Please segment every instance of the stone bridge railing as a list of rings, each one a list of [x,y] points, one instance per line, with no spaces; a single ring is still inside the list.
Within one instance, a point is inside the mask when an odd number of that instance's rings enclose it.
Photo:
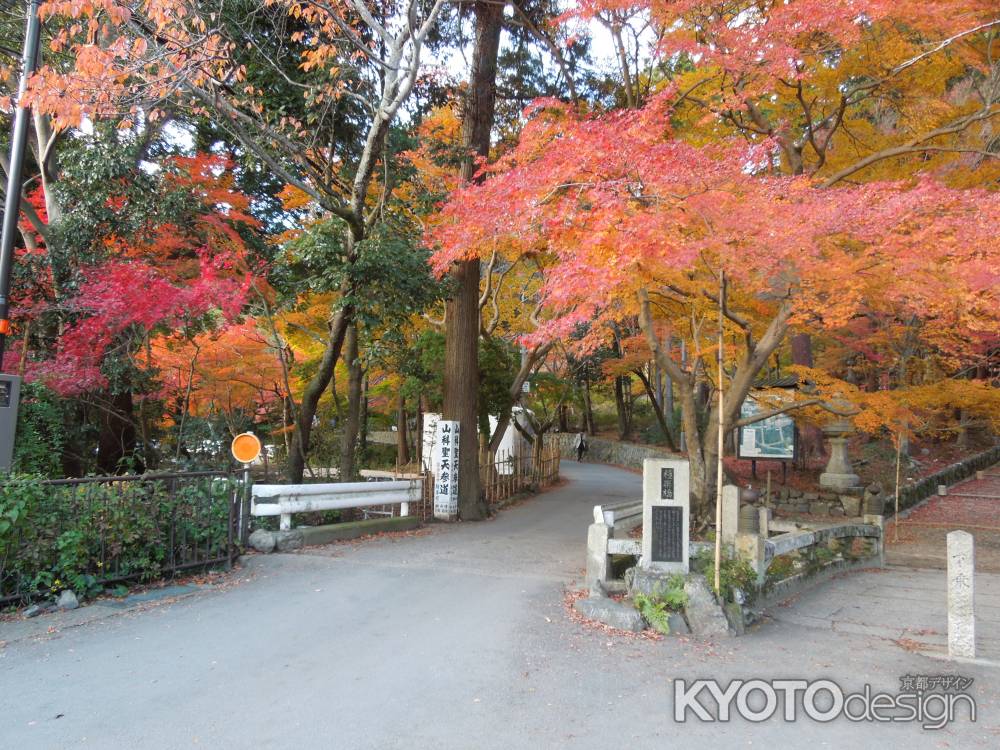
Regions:
[[[764,605],[780,601],[805,588],[842,571],[862,567],[881,567],[884,563],[884,516],[867,515],[852,522],[807,525],[791,522],[771,521],[758,533],[737,533],[735,537],[735,552],[738,557],[750,564],[757,575],[758,596],[756,602]],[[784,558],[791,567],[786,573],[780,573],[771,567],[780,558]],[[856,539],[864,540],[859,551],[853,549]]]

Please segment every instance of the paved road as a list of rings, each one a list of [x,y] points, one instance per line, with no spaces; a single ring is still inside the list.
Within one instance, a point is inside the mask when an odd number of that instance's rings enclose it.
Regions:
[[[606,635],[570,620],[562,604],[565,587],[581,577],[585,531],[595,499],[638,496],[639,476],[603,466],[564,463],[567,484],[484,523],[437,527],[422,535],[249,560],[241,584],[140,611],[117,613],[40,638],[19,638],[25,624],[0,625],[0,705],[0,748],[371,748],[595,748],[875,746],[891,748],[996,747],[1000,738],[998,670],[977,665],[958,668],[909,652],[877,634],[827,631],[778,617],[743,638],[713,643],[674,638],[657,642]],[[672,716],[674,678],[836,677],[851,691],[868,684],[895,691],[901,675],[955,673],[974,676],[973,692],[980,704],[979,720],[928,733],[908,724],[782,722],[676,723]],[[46,620],[55,628],[68,620],[57,617]]]

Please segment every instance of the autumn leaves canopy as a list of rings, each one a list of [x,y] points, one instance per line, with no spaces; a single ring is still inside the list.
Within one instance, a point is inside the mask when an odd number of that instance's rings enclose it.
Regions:
[[[682,389],[714,388],[709,364],[721,270],[728,279],[725,340],[733,400],[725,406],[725,426],[736,426],[740,401],[791,332],[817,334],[817,370],[808,378],[814,385],[864,400],[855,389],[922,387],[979,366],[1000,341],[1000,206],[997,125],[1000,120],[1000,17],[994,0],[792,0],[788,2],[676,0],[581,0],[548,24],[548,46],[565,74],[569,69],[559,50],[596,23],[608,28],[621,69],[621,90],[610,97],[568,85],[568,97],[535,100],[507,130],[476,183],[458,188],[459,155],[438,159],[425,141],[440,138],[452,150],[461,128],[458,106],[427,115],[405,162],[415,178],[390,179],[386,134],[424,69],[418,61],[442,12],[440,3],[408,4],[404,15],[353,0],[329,3],[268,0],[294,47],[296,60],[277,62],[266,55],[266,39],[191,0],[68,0],[43,3],[43,15],[57,24],[44,65],[31,84],[28,101],[58,129],[112,117],[125,129],[168,116],[206,118],[227,131],[239,148],[284,183],[285,211],[345,224],[345,258],[356,264],[359,243],[370,241],[392,190],[397,218],[424,226],[434,272],[443,277],[456,261],[479,258],[492,273],[530,276],[529,324],[514,332],[526,344],[566,343],[573,356],[586,355],[614,334],[634,348],[622,357],[657,359]],[[83,274],[80,295],[105,300],[63,330],[59,354],[37,370],[65,391],[71,373],[82,388],[100,385],[99,359],[85,350],[106,348],[127,325],[175,327],[216,310],[234,325],[261,269],[247,263],[239,229],[257,229],[245,196],[211,181],[227,179],[225,167],[178,163],[170,167],[204,198],[200,209],[186,213],[196,231],[127,237],[99,273]],[[311,381],[298,429],[308,428],[356,312],[345,302],[356,288],[326,288],[320,319],[340,321],[321,334],[317,357],[330,372]],[[339,151],[320,135],[350,119],[329,113],[357,105],[355,152]],[[709,446],[713,436],[696,434],[706,420],[681,400],[691,444]],[[384,101],[362,100],[352,64],[383,86]],[[273,99],[267,76],[294,91],[295,106]],[[431,191],[448,196],[434,211],[420,204]],[[633,29],[634,46],[623,43],[622,29]],[[869,416],[891,412],[872,402]]]

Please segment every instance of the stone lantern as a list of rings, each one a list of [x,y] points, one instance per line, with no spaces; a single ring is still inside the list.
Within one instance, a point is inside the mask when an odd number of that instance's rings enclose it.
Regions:
[[[824,472],[819,477],[819,486],[836,490],[846,490],[858,487],[860,483],[860,477],[854,473],[848,453],[848,440],[850,435],[854,433],[853,425],[847,419],[839,419],[823,427],[823,433],[827,438],[830,445],[830,457]]]

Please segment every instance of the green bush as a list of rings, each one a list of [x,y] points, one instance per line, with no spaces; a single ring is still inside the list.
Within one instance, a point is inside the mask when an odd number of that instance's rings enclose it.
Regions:
[[[181,481],[175,489],[162,479],[69,485],[46,484],[40,477],[12,476],[0,484],[0,598],[18,594],[27,599],[55,594],[64,589],[72,589],[78,596],[87,597],[100,592],[106,583],[123,580],[149,581],[160,576],[167,569],[227,554],[229,507],[234,487],[231,481],[210,478]]]
[[[51,476],[58,476],[61,470],[61,457],[66,444],[64,404],[52,391],[37,383],[24,383],[21,390],[13,462],[15,472]]]

